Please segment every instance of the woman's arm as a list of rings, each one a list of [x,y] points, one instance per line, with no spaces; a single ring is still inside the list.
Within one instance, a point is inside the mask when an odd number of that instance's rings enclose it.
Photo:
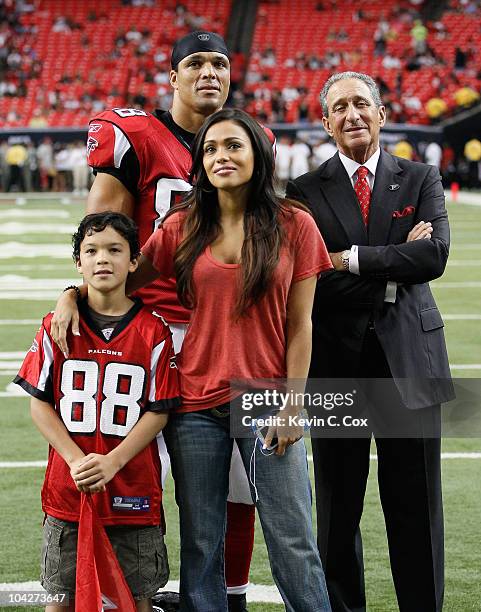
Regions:
[[[79,316],[77,304],[77,291],[74,289],[68,289],[59,296],[51,324],[51,332],[53,340],[59,347],[67,359],[69,352],[67,341],[67,331],[70,324],[72,325],[72,333],[79,336]],[[160,275],[148,259],[141,255],[139,259],[139,264],[136,270],[128,276],[126,286],[126,294],[128,295],[150,283]],[[88,292],[88,284],[84,284],[79,287],[81,298],[87,297]]]
[[[287,391],[300,394],[304,393],[306,380],[310,364],[312,344],[312,328],[311,317],[317,277],[313,276],[296,282],[291,286],[287,303],[287,339],[286,356],[287,378]],[[270,446],[271,440],[276,435],[275,430],[277,430],[278,445],[276,455],[283,455],[287,446],[299,440],[303,434],[303,427],[285,425],[270,429],[265,441],[266,446]],[[297,415],[304,406],[295,404],[288,407],[278,414],[284,420]]]
[[[141,254],[137,268],[134,272],[129,274],[126,285],[126,294],[128,295],[149,284],[158,278],[160,275],[148,258]]]

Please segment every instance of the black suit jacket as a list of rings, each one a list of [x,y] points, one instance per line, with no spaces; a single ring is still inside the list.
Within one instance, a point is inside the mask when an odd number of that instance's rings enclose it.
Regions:
[[[369,321],[373,321],[382,348],[403,401],[409,408],[421,408],[450,400],[454,397],[443,330],[443,322],[427,282],[443,275],[449,251],[449,228],[443,189],[439,173],[435,167],[398,158],[381,150],[372,194],[368,228],[364,226],[358,202],[349,177],[337,154],[318,168],[288,183],[285,196],[300,200],[308,205],[330,252],[338,252],[358,244],[360,275],[334,271],[324,273],[318,281],[313,312],[313,354],[310,377],[348,377],[357,375],[364,338]],[[430,221],[433,226],[432,238],[406,242],[409,231],[420,221]],[[398,283],[395,303],[383,302],[388,279]]]

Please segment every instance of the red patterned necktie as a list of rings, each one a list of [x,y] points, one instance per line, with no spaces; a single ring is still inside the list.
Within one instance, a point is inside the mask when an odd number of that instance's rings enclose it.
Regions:
[[[366,167],[360,166],[358,169],[358,178],[354,185],[354,189],[358,199],[364,223],[367,227],[368,222],[369,210],[371,198],[371,191],[366,177],[369,171]]]

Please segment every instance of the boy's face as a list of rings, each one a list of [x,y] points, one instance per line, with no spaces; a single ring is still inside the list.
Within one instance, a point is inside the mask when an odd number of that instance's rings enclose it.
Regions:
[[[77,269],[83,276],[85,283],[102,293],[108,293],[125,284],[128,273],[134,271],[137,267],[137,260],[131,261],[131,256],[129,244],[125,238],[109,225],[104,230],[85,236],[80,246],[80,257],[77,263]]]

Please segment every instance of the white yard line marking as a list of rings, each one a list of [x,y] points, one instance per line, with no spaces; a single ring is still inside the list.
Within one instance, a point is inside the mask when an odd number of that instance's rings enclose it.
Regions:
[[[71,258],[72,248],[69,244],[35,244],[18,242],[12,241],[13,242],[0,243],[0,259],[25,258],[33,258],[44,257],[62,259],[67,259]]]
[[[8,326],[13,325],[11,326],[19,325],[17,326],[24,325],[40,325],[40,320],[38,319],[0,319],[0,326],[5,325],[3,326]]]
[[[461,250],[480,250],[481,248],[481,243],[468,243],[464,244],[451,244],[451,253],[452,251]]]
[[[0,326],[7,326],[40,325],[40,318],[38,319],[0,319]],[[481,320],[481,314],[443,314],[442,316],[444,320]]]
[[[53,289],[64,288],[66,283],[79,282],[79,277],[73,280],[68,278],[52,279],[54,278],[31,278],[27,276],[12,274],[0,275],[0,290],[9,289],[17,290],[17,288],[24,289],[27,285],[31,290],[42,289]]]
[[[64,219],[71,217],[68,211],[57,209],[28,209],[30,210],[22,209],[12,208],[5,210],[0,210],[0,220],[12,218],[23,218],[30,220],[35,217],[39,217],[43,219],[47,218]]]
[[[75,224],[57,223],[53,224],[43,223],[23,223],[13,221],[0,224],[0,235],[19,236],[37,234],[41,234],[47,236],[51,234],[57,235],[61,234],[66,235],[71,235],[76,231],[77,227]]]
[[[272,585],[266,585],[250,584],[247,593],[247,601],[250,602],[277,603],[282,604],[282,600],[276,586]],[[32,582],[12,583],[6,583],[0,584],[0,591],[43,591],[43,587],[38,582],[30,581]],[[162,590],[179,592],[179,581],[175,580],[171,580],[164,586]]]
[[[481,364],[450,364],[450,368],[452,369],[465,370],[477,370],[481,369]]]
[[[448,268],[451,267],[455,266],[462,267],[477,267],[481,266],[481,261],[463,260],[448,260]]]
[[[46,460],[41,460],[37,461],[8,461],[0,462],[0,469],[34,468],[44,468],[48,465]],[[481,459],[481,452],[447,452],[445,453],[441,453],[441,460],[476,460]],[[379,457],[375,454],[370,454],[370,460],[377,461]],[[313,459],[312,455],[307,455],[308,461],[312,463]]]
[[[23,272],[56,271],[63,271],[66,269],[73,270],[73,262],[71,258],[70,261],[60,262],[56,264],[15,264],[14,268],[15,272]],[[0,264],[0,271],[11,272],[12,270],[12,264]]]
[[[481,314],[445,314],[441,316],[445,320],[480,320],[481,318]]]
[[[481,288],[481,281],[472,281],[462,282],[464,281],[457,282],[433,281],[432,287],[436,289],[449,289],[472,288]]]
[[[0,462],[0,469],[24,468],[44,468],[48,465],[46,460],[41,460],[39,461],[32,461],[14,462],[16,461],[8,462],[9,461],[4,462]]]

